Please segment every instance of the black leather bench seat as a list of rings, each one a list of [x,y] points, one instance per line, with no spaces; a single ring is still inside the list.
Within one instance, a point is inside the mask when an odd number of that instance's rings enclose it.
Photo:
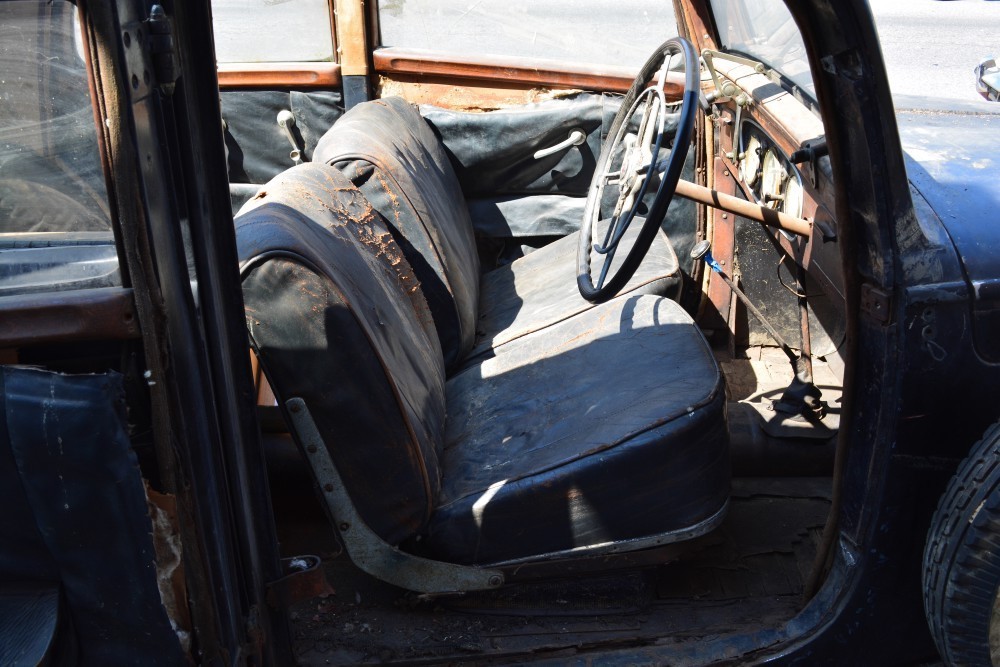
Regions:
[[[314,161],[336,166],[355,183],[387,221],[394,236],[422,285],[437,326],[447,368],[452,369],[523,335],[565,319],[593,306],[580,296],[575,285],[577,234],[573,233],[505,266],[479,276],[479,262],[472,225],[458,180],[440,141],[415,107],[397,96],[355,106],[322,137],[314,153]],[[654,293],[674,297],[681,283],[678,261],[666,236],[660,233],[638,272],[622,292]]]
[[[443,486],[427,533],[427,542],[434,554],[448,561],[486,563],[687,529],[713,517],[727,503],[729,475],[723,385],[718,367],[700,331],[677,302],[659,297],[630,295],[600,305],[560,323],[507,344],[497,356],[463,370],[447,381],[447,421],[441,462]]]
[[[729,492],[728,436],[722,378],[703,336],[689,315],[673,300],[640,292],[651,288],[673,290],[677,263],[669,242],[663,238],[652,254],[670,265],[666,275],[655,270],[638,274],[633,291],[594,307],[576,294],[572,238],[552,245],[485,277],[475,288],[456,288],[466,268],[453,275],[443,291],[454,303],[433,301],[444,282],[427,283],[427,258],[413,247],[440,252],[429,234],[414,241],[391,227],[408,216],[411,228],[422,229],[429,218],[369,201],[364,185],[375,180],[388,201],[412,201],[446,194],[393,189],[420,175],[412,170],[389,175],[365,166],[360,190],[336,167],[315,162],[295,167],[269,182],[238,216],[236,230],[249,332],[279,402],[303,398],[360,516],[388,544],[450,562],[485,563],[564,556],[609,548],[632,548],[691,538],[710,529],[722,518]],[[478,320],[496,328],[483,347],[474,349],[467,324]],[[423,152],[422,140],[408,147],[411,164],[439,164]],[[495,294],[482,319],[468,296]],[[367,147],[368,155],[393,156],[391,144]],[[442,336],[442,311],[459,327]],[[434,233],[464,235],[445,225]],[[372,141],[390,141],[383,132],[374,132]],[[460,237],[451,249],[468,245]]]

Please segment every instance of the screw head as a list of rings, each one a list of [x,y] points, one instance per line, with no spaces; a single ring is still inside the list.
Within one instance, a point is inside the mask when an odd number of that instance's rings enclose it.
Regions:
[[[326,492],[332,492],[334,488],[332,484],[328,483],[323,487]]]
[[[488,580],[488,585],[492,587],[496,587],[500,586],[503,582],[503,578],[498,575],[492,575]]]
[[[315,445],[308,445],[306,450],[310,453],[316,453],[317,451],[317,446]]]

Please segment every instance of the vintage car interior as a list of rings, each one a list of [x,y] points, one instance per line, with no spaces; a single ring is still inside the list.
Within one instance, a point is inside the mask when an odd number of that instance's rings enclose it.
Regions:
[[[439,65],[442,75],[414,73],[435,57],[392,47],[374,51],[380,89],[342,114],[328,92],[249,91],[223,83],[222,98],[241,273],[282,544],[285,553],[327,553],[330,585],[361,602],[305,604],[294,627],[304,641],[300,659],[408,659],[525,651],[582,641],[614,618],[609,634],[699,636],[782,623],[800,610],[825,562],[816,560],[830,506],[846,332],[840,258],[822,121],[809,95],[809,73],[796,31],[780,56],[794,80],[747,56],[709,50],[700,58],[688,43],[675,40],[655,49],[629,88],[607,76],[581,89],[540,93],[522,83],[471,78],[458,64]],[[267,147],[254,140],[271,117],[278,141]],[[321,510],[335,529],[318,529]]]
[[[331,590],[292,607],[291,632],[300,664],[512,660],[601,643],[675,643],[682,653],[706,638],[735,637],[787,625],[814,597],[829,570],[833,552],[848,322],[833,170],[804,42],[784,3],[717,0],[651,30],[639,59],[596,65],[522,55],[460,54],[394,44],[388,28],[406,3],[373,3],[303,2],[333,22],[317,53],[268,56],[273,41],[240,40],[248,15],[216,1],[219,100],[259,426],[263,434],[269,492],[281,558],[318,555]],[[110,195],[100,156],[114,150],[96,130],[89,71],[102,52],[72,3],[57,2],[40,14],[32,2],[0,2],[4,30],[16,19],[38,47],[0,53],[0,66],[31,72],[21,118],[38,132],[0,122],[0,294],[11,317],[0,323],[0,362],[70,373],[121,372],[128,413],[123,426],[151,498],[172,483],[155,441],[157,377],[145,369],[130,287],[145,278],[120,269],[109,201],[122,186],[113,179]],[[47,67],[62,94],[39,118],[34,67]],[[182,603],[167,606],[172,630],[184,635],[192,622]],[[303,19],[301,43],[310,42],[318,22]],[[157,85],[139,78],[130,83],[140,93]],[[265,22],[281,2],[260,7]],[[696,45],[672,35],[700,35]]]

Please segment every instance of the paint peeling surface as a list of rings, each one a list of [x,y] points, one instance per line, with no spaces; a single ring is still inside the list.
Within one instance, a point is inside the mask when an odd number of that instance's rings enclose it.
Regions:
[[[1000,109],[985,102],[965,104],[948,109],[898,110],[897,117],[901,142],[906,155],[907,174],[913,186],[927,201],[943,222],[959,252],[970,281],[990,280],[1000,276],[1000,258],[995,251],[1000,245]]]

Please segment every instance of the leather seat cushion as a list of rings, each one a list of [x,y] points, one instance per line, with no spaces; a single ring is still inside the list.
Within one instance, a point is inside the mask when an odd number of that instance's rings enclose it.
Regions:
[[[334,165],[350,178],[388,222],[395,238],[419,280],[434,318],[448,367],[464,357],[473,344],[478,301],[479,261],[472,225],[459,183],[441,143],[413,105],[400,98],[390,97],[358,105],[340,119],[318,143],[312,161]]]
[[[594,306],[580,296],[576,281],[578,233],[573,233],[525,256],[508,265],[486,273],[480,281],[480,303],[476,343],[468,356],[472,358],[489,354],[491,349],[564,320]],[[652,294],[676,298],[681,285],[681,276],[677,258],[666,235],[662,231],[655,236],[650,249],[633,277],[619,293]],[[628,248],[641,225],[631,225],[622,242],[622,249]]]
[[[420,545],[432,555],[455,563],[492,563],[597,544],[683,530],[717,515],[727,502],[729,490],[728,438],[722,377],[705,340],[689,316],[675,301],[648,295],[626,295],[498,348],[496,356],[465,368],[448,381],[446,439],[441,461],[443,479],[440,500]]]
[[[381,217],[342,173],[326,165],[309,162],[291,169],[266,184],[235,221],[248,329],[270,383],[280,401],[295,397],[304,399],[361,516],[385,541],[395,544],[423,528],[439,492],[438,450],[443,442],[445,415],[444,369],[440,348],[417,282]]]

